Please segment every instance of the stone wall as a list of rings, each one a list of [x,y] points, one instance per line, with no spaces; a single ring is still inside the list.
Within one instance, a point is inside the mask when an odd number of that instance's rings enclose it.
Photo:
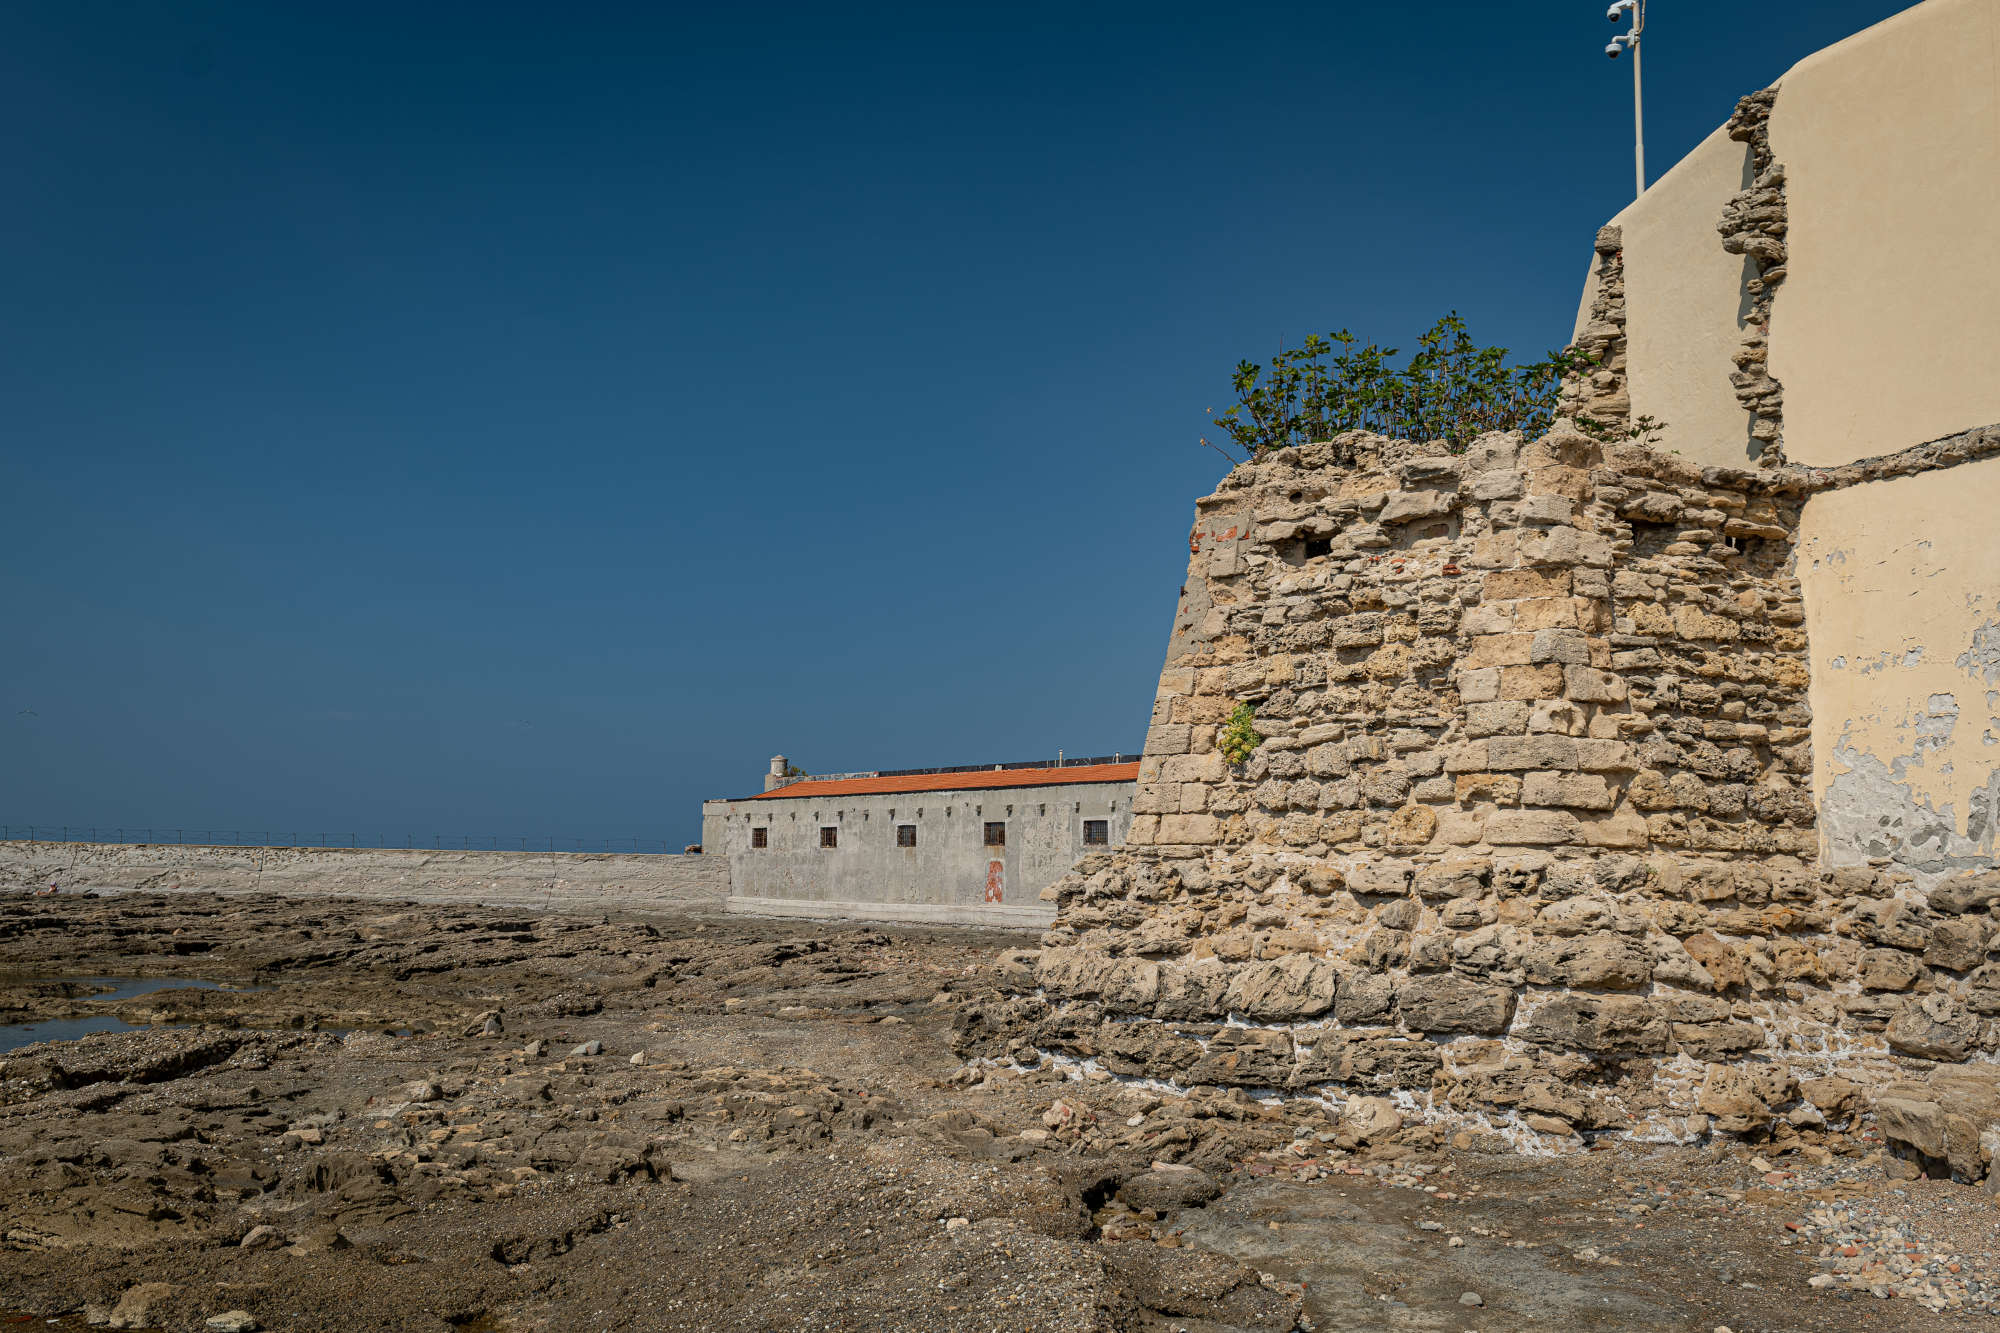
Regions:
[[[40,841],[0,841],[0,891],[87,890],[336,896],[402,901],[473,903],[562,911],[648,911],[722,907],[729,890],[727,858],[667,855],[113,844]]]
[[[968,1055],[1091,1062],[1121,1076],[1324,1097],[1393,1094],[1407,1111],[1554,1147],[1599,1130],[1681,1140],[1717,1130],[1789,1137],[1836,1134],[1876,1091],[1941,1063],[1988,1059],[2000,1036],[2000,966],[1986,961],[2000,873],[1969,873],[1928,886],[1895,867],[1818,868],[1805,618],[1794,560],[1802,506],[1814,493],[1962,461],[2000,443],[1985,436],[1834,470],[1697,468],[1640,444],[1603,445],[1566,427],[1539,441],[1489,435],[1463,453],[1354,435],[1239,466],[1203,501],[1142,765],[1129,847],[1086,858],[1051,890],[1059,913],[1038,954],[1009,960],[1015,995],[965,1012],[959,1042]],[[1217,728],[1243,702],[1266,739],[1240,767],[1216,751]]]

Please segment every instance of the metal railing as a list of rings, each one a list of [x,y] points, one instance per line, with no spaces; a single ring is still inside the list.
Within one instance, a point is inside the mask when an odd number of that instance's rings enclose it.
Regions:
[[[1136,752],[1131,755],[1117,754],[1110,756],[1046,758],[1034,760],[974,765],[884,770],[871,775],[883,777],[980,772],[988,771],[1093,766],[1137,761],[1139,756]]]

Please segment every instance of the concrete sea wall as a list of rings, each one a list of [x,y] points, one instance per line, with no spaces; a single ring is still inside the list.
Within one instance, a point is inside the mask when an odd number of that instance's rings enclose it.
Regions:
[[[338,896],[397,901],[469,903],[563,911],[648,911],[723,907],[729,888],[728,861],[720,856],[165,845],[0,841],[0,892],[44,889],[178,891],[297,896]]]

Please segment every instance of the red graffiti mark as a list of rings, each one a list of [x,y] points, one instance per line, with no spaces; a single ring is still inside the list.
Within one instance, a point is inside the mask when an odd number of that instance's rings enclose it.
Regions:
[[[985,902],[995,904],[1002,903],[1004,890],[1004,861],[994,860],[989,862],[985,893]]]
[[[1218,533],[1213,531],[1203,534],[1198,526],[1190,532],[1189,547],[1191,555],[1199,553],[1204,535],[1211,544],[1217,544],[1235,539],[1239,534],[1239,528],[1233,525],[1225,531]]]

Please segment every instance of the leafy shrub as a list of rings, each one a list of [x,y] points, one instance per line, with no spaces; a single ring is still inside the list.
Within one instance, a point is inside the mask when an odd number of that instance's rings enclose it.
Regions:
[[[1254,456],[1274,449],[1328,440],[1345,431],[1361,430],[1412,441],[1445,440],[1456,453],[1478,436],[1491,431],[1518,430],[1538,436],[1552,424],[1564,378],[1595,363],[1575,348],[1552,352],[1542,360],[1513,366],[1505,364],[1507,348],[1478,346],[1471,339],[1462,318],[1453,311],[1419,338],[1419,347],[1399,370],[1390,363],[1400,352],[1371,343],[1357,349],[1355,336],[1346,330],[1323,337],[1312,334],[1296,349],[1280,350],[1269,365],[1240,361],[1232,380],[1238,401],[1214,418],[1235,443]]]
[[[1245,762],[1265,738],[1254,728],[1254,712],[1249,704],[1239,702],[1227,719],[1217,738],[1217,748],[1231,765],[1239,765]]]

